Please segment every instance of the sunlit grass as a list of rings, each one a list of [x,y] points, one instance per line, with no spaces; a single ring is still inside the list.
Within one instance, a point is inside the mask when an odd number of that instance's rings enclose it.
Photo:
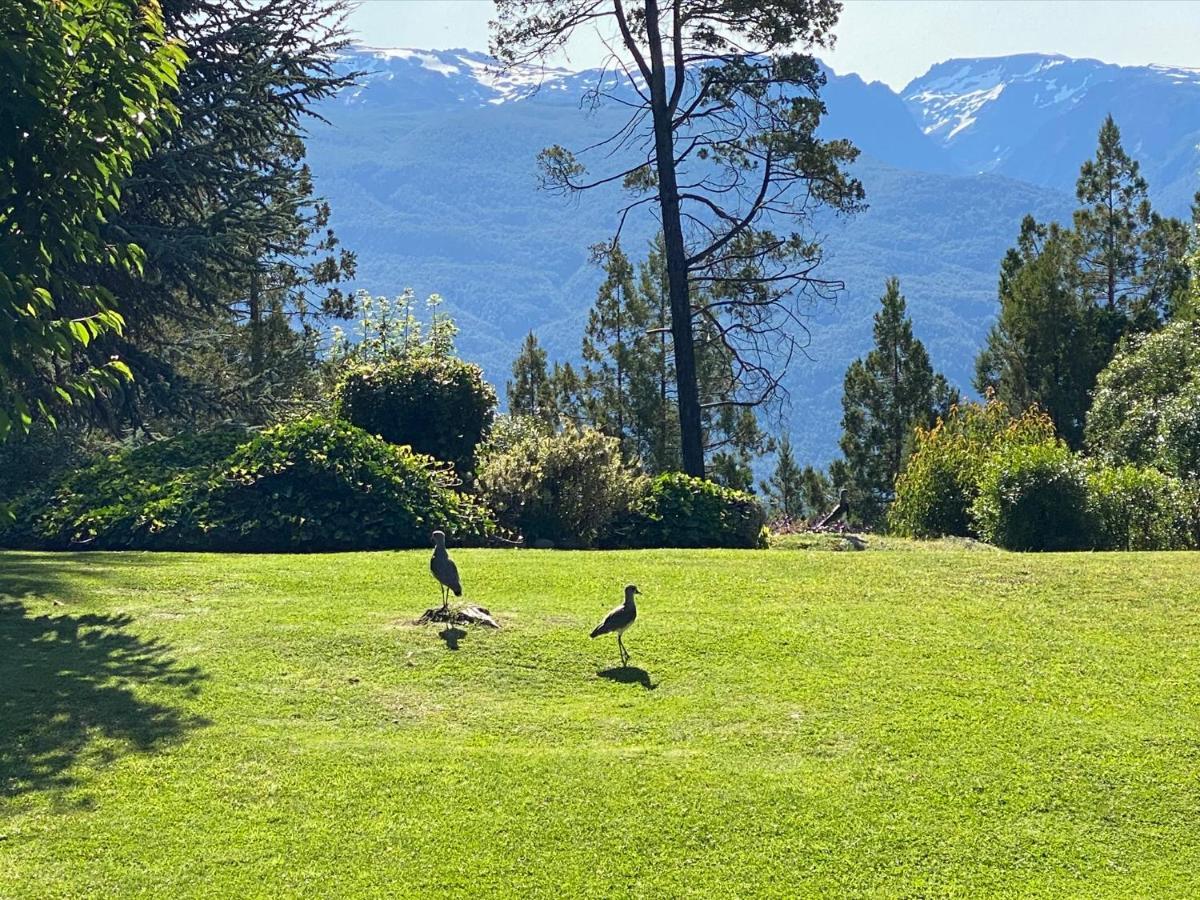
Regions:
[[[1197,897],[1200,884],[1200,555],[1026,555],[927,547],[924,552],[621,552],[455,551],[468,599],[493,610],[505,628],[447,640],[410,622],[439,598],[423,553],[274,556],[0,554],[0,897],[418,896],[441,891],[467,896],[972,896],[989,895]],[[633,669],[619,671],[615,640],[586,637],[629,580],[641,586],[639,623],[626,635]]]

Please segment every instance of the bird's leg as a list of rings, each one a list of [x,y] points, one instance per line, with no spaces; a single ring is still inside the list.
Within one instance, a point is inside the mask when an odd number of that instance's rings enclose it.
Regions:
[[[622,667],[628,666],[627,665],[629,657],[622,640],[622,636],[619,632],[617,637],[619,649],[621,655]]]

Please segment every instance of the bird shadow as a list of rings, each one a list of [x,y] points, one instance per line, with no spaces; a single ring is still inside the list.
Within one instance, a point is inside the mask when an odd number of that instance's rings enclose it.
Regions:
[[[449,650],[454,651],[459,649],[461,639],[467,636],[467,631],[454,626],[450,626],[439,632],[439,636],[445,643]]]
[[[639,667],[626,666],[614,667],[598,671],[597,675],[608,680],[623,684],[638,684],[647,690],[655,690],[658,685],[652,682],[649,673]]]

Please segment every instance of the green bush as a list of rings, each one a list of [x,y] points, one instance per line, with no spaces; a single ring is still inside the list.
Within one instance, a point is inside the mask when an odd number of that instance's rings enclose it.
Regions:
[[[987,458],[979,484],[979,492],[970,509],[979,535],[985,541],[1010,550],[1077,550],[1093,546],[1093,531],[1088,501],[1088,486],[1084,465],[1060,441],[1047,441],[1037,444],[1019,444],[1002,448]]]
[[[497,400],[495,390],[484,379],[480,367],[452,357],[419,355],[377,364],[362,365],[350,370],[335,388],[335,412],[337,416],[393,444],[411,446],[414,451],[451,463],[462,477],[474,471],[476,448],[486,436],[493,422]]]
[[[457,479],[444,463],[381,440],[347,423],[314,417],[270,428],[236,450],[190,492],[147,510],[164,544],[225,550],[302,551],[428,547],[431,531],[441,529],[460,543],[480,542],[494,530],[486,512],[454,489]]]
[[[1098,549],[1123,550],[1166,550],[1189,549],[1196,546],[1196,516],[1194,492],[1184,483],[1154,469],[1127,466],[1097,468],[1088,475],[1089,506],[1095,527],[1095,544]]]
[[[506,446],[482,453],[477,483],[481,498],[496,514],[501,524],[523,535],[527,541],[548,540],[565,547],[591,547],[607,536],[614,521],[627,512],[640,492],[643,478],[623,462],[618,441],[596,430],[569,428],[557,434],[540,434],[535,431],[508,435]]]
[[[252,438],[236,428],[180,437],[110,456],[68,478],[49,498],[29,501],[26,520],[31,526],[6,541],[26,546],[203,550],[300,551],[428,547],[430,531],[440,528],[460,542],[480,542],[495,529],[484,509],[453,489],[458,480],[446,464],[387,443],[347,423],[313,417],[270,428]]]
[[[733,548],[756,548],[765,546],[765,512],[753,495],[680,473],[666,473],[654,479],[627,519],[616,532],[615,543],[633,547]]]
[[[1164,472],[1184,478],[1200,477],[1200,321],[1173,321],[1162,330],[1126,343],[1098,377],[1093,404],[1087,418],[1086,445],[1091,453],[1109,465],[1152,465]]]
[[[10,546],[82,547],[100,549],[113,549],[152,546],[151,524],[145,514],[148,506],[180,496],[187,488],[249,437],[242,428],[228,427],[193,435],[182,435],[110,454],[62,478],[57,484],[24,496],[16,505],[16,520],[9,530],[0,535],[0,542]]]
[[[928,429],[918,427],[914,436],[914,450],[896,485],[896,498],[889,512],[889,527],[899,534],[922,538],[950,536],[978,537],[969,511],[979,492],[979,483],[987,460],[991,454],[1008,447],[1041,443],[1054,438],[1054,427],[1048,416],[1034,408],[1014,419],[1003,404],[993,400],[985,404],[964,404],[953,407],[945,419]]]

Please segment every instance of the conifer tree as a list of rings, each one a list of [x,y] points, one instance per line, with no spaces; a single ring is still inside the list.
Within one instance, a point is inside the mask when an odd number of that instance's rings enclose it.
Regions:
[[[1082,164],[1075,192],[1081,207],[1074,212],[1074,244],[1084,300],[1121,316],[1121,330],[1148,331],[1157,327],[1186,290],[1188,276],[1184,260],[1188,238],[1188,226],[1178,219],[1162,217],[1151,209],[1147,183],[1140,173],[1140,164],[1125,151],[1118,127],[1110,114],[1100,129],[1095,157]]]
[[[675,379],[670,321],[670,298],[667,280],[665,247],[661,232],[655,236],[646,260],[639,265],[637,287],[641,304],[647,312],[647,352],[649,356],[649,391],[635,400],[641,429],[644,436],[643,461],[646,469],[652,474],[678,470],[680,466],[680,446],[678,414],[673,395]]]
[[[578,425],[588,422],[583,398],[584,388],[582,380],[570,362],[561,364],[556,361],[551,368],[550,382],[554,405],[554,415],[557,425]]]
[[[774,513],[794,522],[799,521],[804,518],[806,510],[805,499],[805,472],[796,462],[789,436],[785,434],[777,442],[775,467],[769,479],[761,483],[761,487]]]
[[[1075,235],[1078,243],[1078,258],[1084,295],[1093,302],[1108,309],[1126,311],[1132,302],[1141,261],[1139,246],[1150,225],[1151,213],[1146,180],[1141,176],[1139,164],[1128,155],[1122,146],[1119,129],[1110,114],[1100,129],[1095,157],[1082,163],[1075,193],[1081,206],[1074,214]]]
[[[804,516],[808,519],[812,519],[826,512],[832,501],[834,492],[830,477],[824,473],[810,465],[806,465],[801,472],[801,499]]]
[[[845,374],[841,448],[845,458],[846,486],[859,519],[867,524],[876,524],[893,495],[895,481],[905,463],[914,426],[933,424],[939,404],[954,402],[954,393],[941,375],[935,375],[923,343],[914,337],[898,279],[890,278],[881,301],[881,308],[874,318],[874,347],[865,358],[854,361]]]
[[[618,243],[603,250],[605,277],[589,316],[582,343],[584,404],[589,418],[595,426],[618,440],[627,459],[640,458],[644,447],[644,424],[637,415],[635,400],[645,398],[652,377],[646,337],[648,311],[634,285],[634,269]]]
[[[1035,404],[1047,411],[1060,435],[1076,448],[1082,440],[1084,422],[1096,376],[1108,360],[1119,325],[1119,312],[1093,305],[1079,289],[1068,236],[1055,225],[1043,226],[1026,216],[1015,248],[1009,250],[1002,264],[999,289],[1000,313],[976,362],[975,388],[982,393],[991,392],[1016,416]]]
[[[547,354],[539,345],[536,335],[530,330],[522,345],[522,349],[512,365],[512,380],[508,382],[506,390],[509,409],[512,414],[528,416],[553,424],[558,418],[551,378],[547,368]]]

